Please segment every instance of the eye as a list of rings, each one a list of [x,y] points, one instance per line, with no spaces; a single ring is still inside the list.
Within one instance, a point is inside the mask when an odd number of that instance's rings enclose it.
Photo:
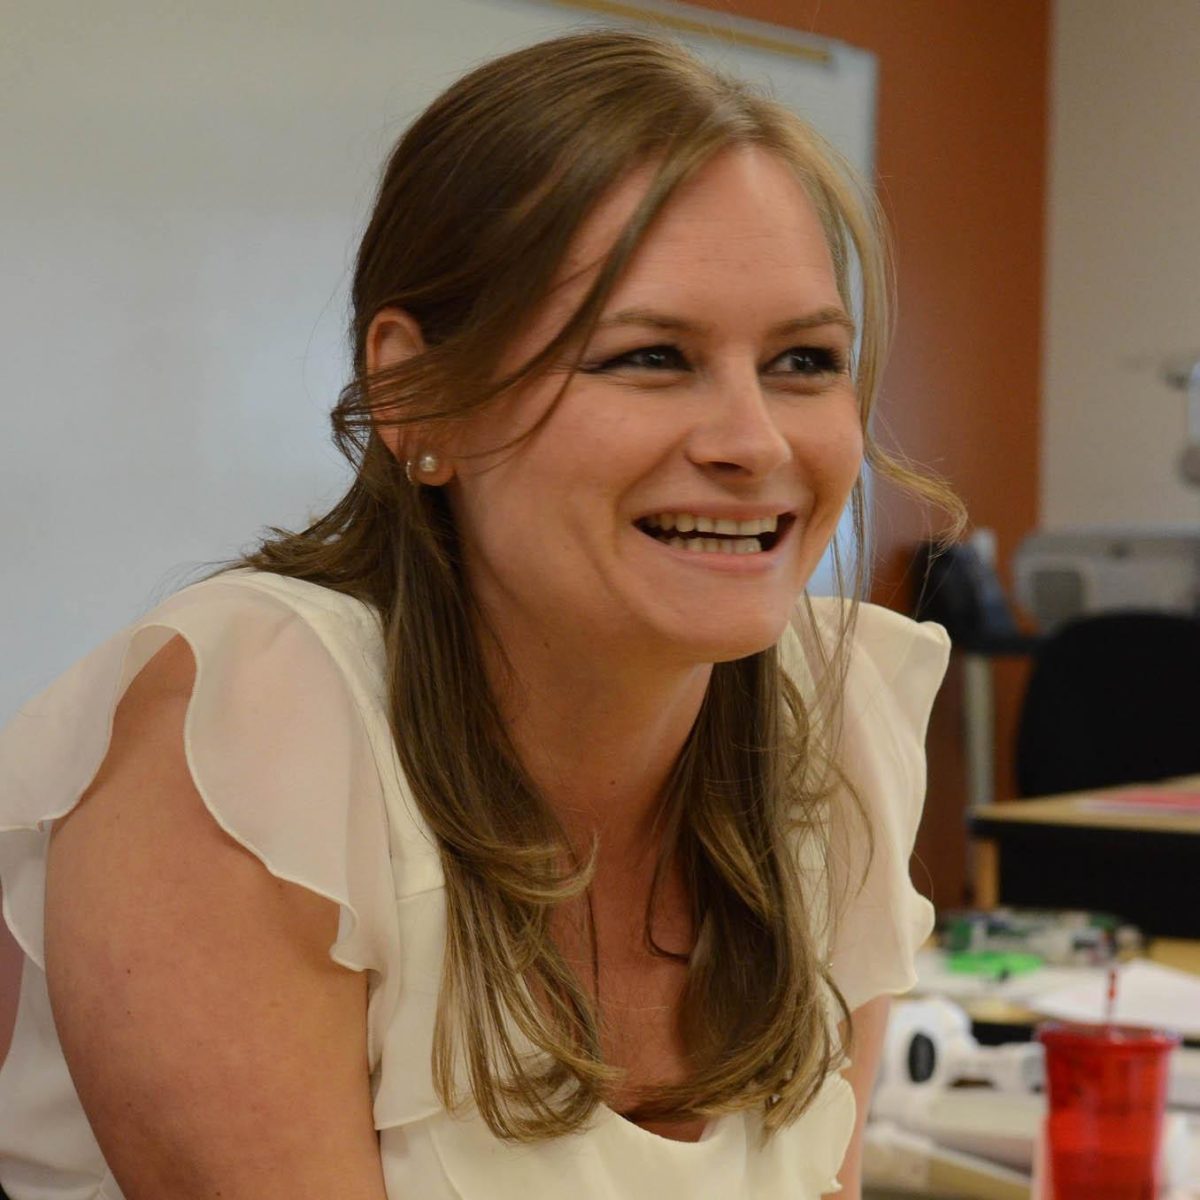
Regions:
[[[813,376],[844,373],[846,366],[845,358],[839,350],[830,347],[810,346],[791,347],[768,364],[767,373],[774,374]]]
[[[679,371],[687,369],[688,365],[686,358],[677,347],[667,344],[661,344],[635,349],[583,368],[587,372],[595,373],[623,369],[654,371]]]

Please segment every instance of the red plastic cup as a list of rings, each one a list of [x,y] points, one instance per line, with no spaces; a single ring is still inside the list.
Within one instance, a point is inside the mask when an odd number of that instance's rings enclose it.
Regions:
[[[1179,1042],[1179,1036],[1171,1032],[1127,1026],[1051,1023],[1038,1027],[1037,1038],[1045,1046],[1047,1087],[1049,1099],[1048,1132],[1050,1171],[1054,1200],[1157,1200],[1159,1193],[1159,1167],[1170,1052]]]

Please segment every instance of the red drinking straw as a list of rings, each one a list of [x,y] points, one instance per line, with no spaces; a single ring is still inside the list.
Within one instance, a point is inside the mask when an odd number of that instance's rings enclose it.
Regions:
[[[1116,1006],[1117,980],[1118,975],[1116,963],[1108,968],[1107,989],[1104,1012],[1104,1024],[1110,1025],[1114,1022]]]

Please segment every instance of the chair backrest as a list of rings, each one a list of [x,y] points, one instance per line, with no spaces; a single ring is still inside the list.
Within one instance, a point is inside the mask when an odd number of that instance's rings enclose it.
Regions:
[[[1111,613],[1084,618],[1062,627],[1041,645],[1036,655],[1020,718],[1016,758],[1017,788],[1024,797],[1146,781],[1200,772],[1200,619],[1160,613]]]

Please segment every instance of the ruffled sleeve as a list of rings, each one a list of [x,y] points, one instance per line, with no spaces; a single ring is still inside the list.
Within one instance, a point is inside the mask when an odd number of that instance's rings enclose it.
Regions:
[[[852,1010],[881,994],[900,994],[915,985],[915,953],[933,930],[934,906],[911,883],[909,864],[924,804],[926,780],[925,737],[931,708],[948,662],[949,638],[938,624],[916,622],[881,607],[859,605],[842,692],[842,712],[835,758],[849,786],[836,785],[831,793],[826,831],[834,908],[828,954],[833,978]],[[814,614],[824,642],[833,634],[843,610],[839,601],[814,602]],[[816,673],[802,668],[798,674],[802,690]],[[798,638],[790,654],[793,664],[801,653]]]
[[[88,656],[27,705],[0,734],[0,872],[6,921],[29,959],[43,969],[43,905],[47,848],[51,823],[71,810],[90,784],[107,752],[116,706],[131,681],[161,647],[177,635],[187,640],[197,671],[184,725],[185,751],[195,785],[215,822],[277,877],[319,894],[339,906],[339,926],[330,957],[350,969],[376,973],[371,992],[378,993],[388,974],[389,948],[395,945],[395,906],[388,850],[388,828],[380,782],[362,718],[361,684],[338,662],[318,629],[279,597],[223,576],[184,590]],[[367,1019],[373,1069],[378,1059],[385,1016],[381,1011]]]

